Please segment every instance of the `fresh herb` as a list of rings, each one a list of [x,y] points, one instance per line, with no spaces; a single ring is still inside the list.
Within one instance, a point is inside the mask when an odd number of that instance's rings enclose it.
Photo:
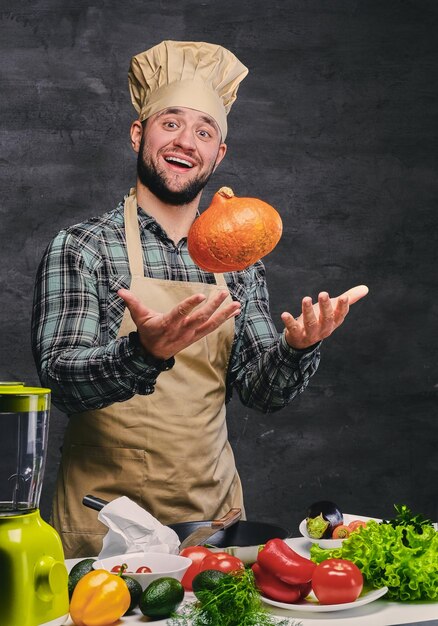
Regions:
[[[205,590],[200,596],[200,601],[193,603],[189,603],[182,607],[180,614],[173,617],[166,623],[170,626],[300,626],[301,622],[287,619],[279,621],[275,617],[268,613],[261,601],[260,594],[256,587],[253,572],[249,568],[229,575],[220,580],[213,590]]]
[[[395,507],[398,514],[394,520],[378,523],[372,520],[368,522],[365,528],[361,528],[344,540],[340,548],[325,550],[314,544],[310,550],[311,559],[318,563],[330,558],[343,558],[354,562],[360,569],[367,583],[374,588],[388,587],[387,598],[402,601],[423,600],[438,600],[438,533],[430,522],[419,515],[415,515],[404,505]]]
[[[405,505],[393,505],[397,512],[397,515],[392,519],[383,521],[382,524],[389,524],[394,527],[401,526],[413,526],[416,532],[421,533],[425,526],[433,526],[432,521],[419,514],[414,515],[410,509]]]

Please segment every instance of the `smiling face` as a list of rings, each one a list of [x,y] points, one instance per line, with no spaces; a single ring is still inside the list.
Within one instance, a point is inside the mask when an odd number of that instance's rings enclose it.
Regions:
[[[181,205],[188,204],[198,197],[214,171],[225,155],[227,146],[221,142],[221,134],[215,121],[207,115],[193,109],[171,107],[163,110],[152,116],[146,121],[138,148],[137,173],[141,183],[163,202],[172,205]]]

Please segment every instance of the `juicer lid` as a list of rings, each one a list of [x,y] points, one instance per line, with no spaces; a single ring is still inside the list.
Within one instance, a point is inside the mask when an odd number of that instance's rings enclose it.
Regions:
[[[24,393],[25,394],[44,394],[51,393],[51,390],[47,388],[35,387],[27,387],[25,383],[22,382],[0,381],[0,395],[4,393],[11,394],[19,393],[20,394]]]
[[[50,398],[51,390],[46,388],[36,387],[27,387],[24,382],[6,381],[0,381],[0,413],[42,411],[48,410],[50,403]]]

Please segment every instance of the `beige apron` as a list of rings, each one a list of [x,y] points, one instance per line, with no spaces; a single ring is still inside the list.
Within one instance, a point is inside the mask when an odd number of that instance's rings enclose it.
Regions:
[[[97,513],[82,505],[83,496],[90,493],[108,501],[125,494],[165,524],[186,521],[212,519],[221,516],[231,507],[243,507],[242,490],[227,432],[224,401],[227,368],[234,334],[234,319],[230,319],[212,333],[176,355],[174,368],[159,374],[154,392],[148,396],[137,395],[127,401],[113,404],[105,408],[72,415],[67,426],[53,507],[52,522],[62,537],[66,558],[99,554],[107,528],[97,520]],[[190,295],[201,292],[208,296],[227,286],[222,275],[216,275],[216,285],[193,282],[170,281],[145,277],[135,195],[132,191],[125,201],[125,224],[128,256],[132,280],[130,290],[142,301],[155,310],[166,312]],[[117,337],[126,336],[136,328],[126,307]]]

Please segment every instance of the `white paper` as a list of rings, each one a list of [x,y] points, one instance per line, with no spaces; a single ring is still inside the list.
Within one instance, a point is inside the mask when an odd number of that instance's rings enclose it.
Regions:
[[[177,533],[170,528],[162,524],[147,511],[125,496],[122,496],[105,505],[98,514],[98,519],[109,528],[103,540],[103,547],[97,558],[104,558],[121,554],[137,552],[159,552],[173,554],[178,554],[180,543]]]

